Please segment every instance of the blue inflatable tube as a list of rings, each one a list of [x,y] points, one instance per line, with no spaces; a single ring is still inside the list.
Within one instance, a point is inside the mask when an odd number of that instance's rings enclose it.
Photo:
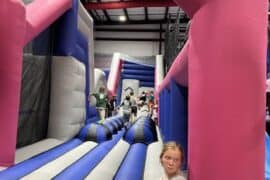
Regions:
[[[123,64],[123,69],[127,69],[140,70],[150,70],[154,71],[154,67],[141,65],[135,64]]]
[[[135,122],[136,123],[132,125],[125,134],[124,139],[130,144],[139,143],[150,144],[153,142],[157,141],[157,134],[154,122],[148,118],[147,117],[143,117]]]
[[[143,75],[154,76],[155,74],[156,73],[152,70],[139,70],[127,69],[123,69],[122,72],[123,74],[132,75]]]
[[[139,84],[140,82],[140,87],[155,87],[155,83],[154,82],[150,82],[140,81]]]
[[[8,180],[19,179],[20,179],[30,173],[41,167],[49,162],[53,161],[54,160],[69,151],[73,149],[82,143],[82,141],[78,139],[73,139],[71,140],[47,151],[37,155],[29,159],[17,164],[14,166],[0,172],[0,179]]]
[[[119,134],[113,135],[113,139],[109,141],[106,141],[97,146],[91,151],[89,152],[80,159],[70,166],[63,171],[54,178],[56,180],[77,179],[84,179],[98,164],[106,155],[120,139],[123,135],[124,131],[123,130],[118,133]]]
[[[147,147],[145,144],[137,143],[133,145],[132,145],[121,166],[114,178],[114,180],[125,180],[129,179],[136,180],[142,180],[143,178],[144,172],[144,168],[146,157],[146,153]]]
[[[154,77],[153,76],[149,76],[135,75],[130,75],[122,74],[122,78],[125,79],[136,79],[141,81],[150,82],[154,82]]]
[[[270,180],[270,138],[268,134],[266,132],[265,135],[265,153],[266,151],[265,158],[265,180]]]

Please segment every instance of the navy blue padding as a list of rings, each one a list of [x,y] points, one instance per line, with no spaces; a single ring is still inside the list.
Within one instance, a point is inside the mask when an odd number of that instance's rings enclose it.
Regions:
[[[130,75],[122,74],[122,78],[125,79],[135,79],[147,82],[154,82],[154,76],[150,76],[136,75]]]
[[[126,179],[135,180],[143,180],[145,162],[146,158],[146,154],[147,146],[143,144],[139,143],[135,143],[137,144],[132,145],[129,150],[120,168],[116,174],[114,178],[114,180],[128,180]]]
[[[265,180],[270,180],[270,139],[266,131],[265,133]]]
[[[80,61],[84,63],[86,65],[87,62],[88,64],[88,42],[86,38],[84,36],[80,31],[77,31],[77,36],[75,48],[73,51],[72,56],[76,58]]]
[[[94,106],[89,105],[89,109],[87,117],[85,124],[90,124],[88,123],[96,122],[100,120],[96,107]]]
[[[100,124],[99,126],[98,124],[97,131],[97,143],[99,143],[112,139],[112,134],[108,127],[102,124]]]
[[[134,127],[133,129],[134,125],[132,125],[126,132],[124,138],[124,140],[130,144],[134,144],[135,142],[135,134],[136,132]]]
[[[159,114],[159,124],[160,132],[163,136],[164,131],[163,127],[164,129],[163,121],[164,123],[163,113],[164,115],[164,101],[163,99],[164,95],[164,91],[161,91],[159,95],[159,112],[158,110]]]
[[[120,125],[122,128],[124,126],[124,122],[119,118],[116,118],[115,121],[117,121]]]
[[[153,72],[155,68],[150,66],[141,65],[137,64],[128,64],[124,63],[123,65],[123,69],[127,69],[140,70],[153,70]]]
[[[171,81],[170,84],[171,93],[170,94],[170,112],[171,116],[170,117],[170,121],[171,121],[169,129],[170,129],[170,139],[168,140],[173,140],[180,144],[183,148],[185,153],[185,161],[183,164],[183,168],[186,169],[187,167],[187,156],[188,148],[187,144],[188,138],[188,116],[187,118],[188,110],[188,93],[187,88],[176,84],[175,81]]]
[[[140,81],[140,87],[155,87],[155,83],[154,82],[150,82]]]
[[[57,146],[47,151],[37,155],[29,159],[15,165],[7,169],[0,172],[0,179],[8,180],[13,179],[20,179],[30,173],[41,167],[49,162],[53,161],[54,160],[69,151],[73,149],[82,143],[82,141],[78,139],[73,139],[63,144]]]
[[[171,103],[170,102],[170,91],[167,89],[165,89],[164,92],[164,99],[165,105],[164,105],[165,110],[164,115],[164,140],[167,141],[168,141],[170,134],[170,122],[171,124],[170,119],[171,121],[170,107]]]
[[[84,179],[99,163],[114,146],[120,139],[123,135],[124,131],[123,130],[118,133],[119,134],[113,135],[113,136],[112,140],[106,141],[102,143],[97,146],[91,151],[89,152],[77,161],[63,171],[54,178],[56,180],[60,180],[73,179],[75,180],[80,179]]]
[[[123,69],[122,72],[123,74],[132,75],[141,75],[154,76],[155,74],[156,73],[152,70],[139,70],[127,69]]]
[[[92,123],[90,124],[88,124],[82,127],[78,135],[78,138],[83,141],[85,141],[88,133],[88,131]]]
[[[119,81],[117,89],[116,106],[117,105],[118,107],[121,103],[122,88],[122,76],[120,75]]]
[[[100,143],[104,141],[106,141],[112,138],[112,134],[109,128],[106,126],[102,124],[95,123],[91,123],[83,127],[80,131],[78,137],[80,139],[83,141],[94,141],[98,143]]]
[[[133,124],[127,131],[124,136],[125,141],[126,141],[130,144],[139,143],[150,144],[153,142],[157,141],[157,135],[155,125],[153,121],[148,117],[142,117]]]
[[[122,126],[120,122],[115,119],[111,120],[112,123],[117,124],[117,129],[120,130],[122,129]]]
[[[85,125],[92,123],[94,123],[100,120],[100,117],[98,116],[93,116],[95,117],[88,118],[85,123]]]
[[[107,121],[106,123],[106,121],[102,124],[106,126],[107,126],[110,131],[112,134],[116,134],[117,132],[117,127],[113,125],[115,124],[112,123]]]
[[[117,130],[119,130],[123,127],[121,127],[121,123],[117,121],[116,120],[120,117],[117,115],[115,116],[113,116],[106,118],[107,119],[103,122],[106,123],[104,122],[109,123],[110,123],[114,126],[115,126]]]
[[[55,43],[53,51],[55,56],[71,56],[74,50],[74,48],[75,44],[76,46],[78,21],[77,22],[78,16],[77,18],[78,12],[78,2],[77,0],[73,0],[73,4],[71,9],[66,12],[63,16],[61,16],[57,22],[56,26],[55,39]]]
[[[164,104],[165,104],[163,98],[164,100],[164,91],[165,90],[161,91],[159,99],[159,122],[160,132],[162,135],[163,137],[164,131],[164,109],[165,111]]]
[[[50,51],[51,43],[51,36],[52,29],[50,25],[49,27],[44,30],[32,41],[32,45],[33,55],[41,55],[48,56],[48,52]]]
[[[110,69],[103,69],[103,70],[105,74],[106,79],[107,81],[110,73]]]
[[[147,64],[140,62],[134,62],[126,60],[123,60],[124,64],[138,65],[150,67],[154,68],[154,66],[149,64]]]
[[[89,110],[90,108],[89,114],[89,118],[91,118],[97,116],[98,116],[98,112],[95,106],[93,106],[89,105]]]
[[[120,127],[119,123],[115,122],[117,121],[111,120],[110,123],[116,127],[117,131],[120,130],[121,130],[121,125]]]

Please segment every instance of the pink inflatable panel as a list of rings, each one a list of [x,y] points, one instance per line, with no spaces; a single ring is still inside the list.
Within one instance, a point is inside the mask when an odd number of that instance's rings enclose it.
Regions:
[[[169,87],[171,78],[172,79],[176,81],[176,82],[184,86],[187,86],[188,84],[188,50],[189,42],[187,41],[181,52],[178,55],[172,65],[169,71],[162,82],[158,89],[158,93],[160,93],[160,91],[166,87]]]
[[[0,140],[1,144],[0,153],[0,166],[8,166],[13,164],[14,160],[14,156],[16,144],[17,125],[18,117],[19,102],[21,77],[22,61],[22,52],[25,30],[25,9],[20,1],[1,0],[0,13],[0,17],[2,17],[0,23],[0,37],[1,41],[0,46],[0,52],[1,56],[0,65],[0,79],[1,87],[0,100],[1,98],[0,107]]]
[[[52,23],[66,11],[72,7],[72,1],[70,0],[54,0],[56,1],[48,0],[36,0],[26,6],[26,17],[28,26],[27,28],[27,32],[25,40],[25,44],[26,44],[41,32]]]
[[[186,72],[188,72],[189,102],[188,122],[189,124],[188,136],[189,150],[188,164],[189,172],[189,180],[226,180],[230,179],[237,180],[243,179],[247,180],[264,179],[264,135],[265,93],[266,58],[267,32],[267,14],[268,4],[267,0],[258,1],[256,0],[228,0],[224,1],[212,0],[207,1],[191,0],[174,0],[185,9],[192,18],[191,26],[189,36],[189,45],[179,55],[161,86],[160,91],[167,86],[170,78],[179,79],[186,76]],[[180,71],[182,66],[176,63],[182,62],[178,59],[186,59],[188,56],[188,71]],[[181,54],[187,54],[181,58]],[[178,80],[179,83],[183,82]]]
[[[111,71],[109,75],[107,85],[108,93],[110,97],[116,95],[116,91],[117,91],[118,84],[120,77],[121,70],[122,64],[122,60],[120,59],[113,59],[110,71]]]

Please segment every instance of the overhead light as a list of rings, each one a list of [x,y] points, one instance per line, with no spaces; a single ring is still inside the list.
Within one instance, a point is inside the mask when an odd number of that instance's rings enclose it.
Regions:
[[[123,22],[124,21],[126,21],[126,16],[119,16],[119,20]]]

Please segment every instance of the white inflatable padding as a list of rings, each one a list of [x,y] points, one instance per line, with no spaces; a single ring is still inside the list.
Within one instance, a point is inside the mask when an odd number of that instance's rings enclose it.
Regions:
[[[114,147],[105,157],[93,170],[85,179],[88,180],[112,180],[115,174],[119,168],[125,156],[128,151],[130,145],[126,142],[121,139]]]
[[[147,151],[147,155],[145,164],[144,175],[144,180],[151,180],[158,179],[162,176],[163,172],[163,168],[160,162],[160,154],[162,150],[162,146],[163,146],[162,142],[158,141],[158,142],[153,143],[149,145]]]
[[[58,145],[63,143],[64,142],[56,139],[44,139],[44,140],[37,142],[31,145],[26,146],[16,150],[15,157],[15,164],[16,164],[36,155],[43,152],[48,150]]]
[[[67,140],[73,138],[79,131],[84,124],[86,117],[85,102],[86,98],[85,91],[85,66],[79,61],[72,57],[53,57],[52,62],[51,92],[50,103],[50,110],[48,130],[48,137],[54,138],[62,140]]]

